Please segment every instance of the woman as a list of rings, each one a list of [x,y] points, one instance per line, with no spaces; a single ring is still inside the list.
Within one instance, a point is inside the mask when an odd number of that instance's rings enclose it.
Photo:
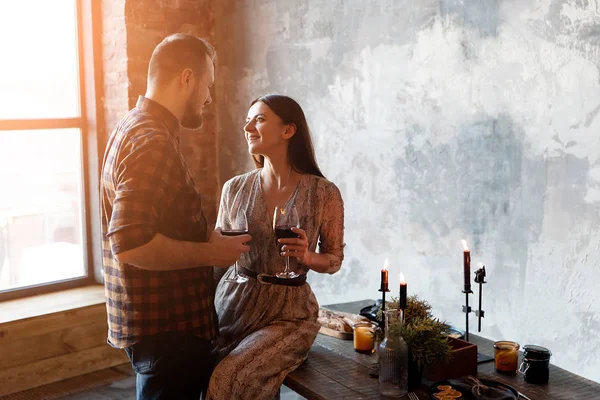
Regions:
[[[224,184],[217,224],[225,230],[236,213],[245,211],[252,240],[250,253],[243,254],[238,264],[239,270],[249,278],[246,283],[233,283],[226,280],[235,274],[231,267],[216,287],[215,304],[219,320],[220,336],[216,343],[217,360],[221,360],[212,375],[208,393],[208,399],[272,399],[277,393],[286,375],[298,367],[305,359],[319,329],[317,319],[319,306],[309,285],[305,283],[307,271],[333,274],[339,270],[343,259],[343,202],[338,187],[324,178],[317,164],[304,112],[292,98],[279,95],[266,95],[253,101],[248,112],[244,129],[248,147],[257,168],[253,171],[233,178]],[[275,206],[287,208],[296,205],[301,228],[292,228],[299,238],[276,239],[273,230],[273,218]],[[285,256],[290,256],[290,268],[301,276],[291,279],[274,278],[275,274],[283,271]],[[319,244],[319,252],[314,252]]]

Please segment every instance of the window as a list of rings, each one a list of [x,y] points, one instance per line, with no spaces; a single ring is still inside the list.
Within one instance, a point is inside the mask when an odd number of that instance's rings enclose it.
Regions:
[[[90,129],[97,116],[95,108],[94,58],[92,28],[92,0],[20,0],[16,1],[0,1],[0,110],[0,299],[13,298],[90,283],[94,277],[92,250],[94,241],[89,236],[90,226],[96,223],[91,217],[97,210],[97,194],[89,188],[97,187],[97,155],[96,133]]]

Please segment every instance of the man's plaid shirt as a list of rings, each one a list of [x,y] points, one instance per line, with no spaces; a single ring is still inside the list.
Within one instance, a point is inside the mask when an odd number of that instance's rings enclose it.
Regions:
[[[110,137],[104,157],[101,185],[104,280],[107,302],[109,343],[118,348],[129,347],[141,338],[165,332],[187,332],[205,339],[213,339],[216,335],[216,315],[213,303],[213,281],[212,268],[203,267],[170,271],[149,271],[116,261],[114,255],[146,244],[158,233],[176,240],[200,242],[207,241],[207,224],[201,208],[201,201],[192,177],[179,149],[179,121],[171,112],[152,100],[140,97],[136,106],[121,120]]]

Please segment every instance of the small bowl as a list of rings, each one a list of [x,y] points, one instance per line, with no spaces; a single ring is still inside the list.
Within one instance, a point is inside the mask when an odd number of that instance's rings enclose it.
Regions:
[[[448,330],[448,337],[454,338],[457,339],[464,339],[465,333],[466,332],[462,330],[451,326]]]

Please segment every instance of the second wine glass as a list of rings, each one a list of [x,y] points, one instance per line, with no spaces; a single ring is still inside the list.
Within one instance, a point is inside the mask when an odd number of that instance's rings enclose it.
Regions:
[[[222,229],[221,234],[225,236],[238,236],[248,234],[248,224],[246,216],[244,212],[240,210],[234,217],[229,220],[229,229]],[[238,266],[239,260],[234,263],[234,275],[230,278],[224,279],[228,282],[243,283],[248,281],[248,278],[238,273]]]
[[[276,240],[284,238],[296,238],[299,236],[290,229],[293,227],[299,228],[299,220],[297,211],[295,206],[285,208],[275,207],[273,223]],[[285,270],[276,274],[276,277],[288,279],[294,278],[300,275],[290,270],[289,265],[289,256],[286,256],[285,261]],[[282,246],[277,242],[280,252]]]

